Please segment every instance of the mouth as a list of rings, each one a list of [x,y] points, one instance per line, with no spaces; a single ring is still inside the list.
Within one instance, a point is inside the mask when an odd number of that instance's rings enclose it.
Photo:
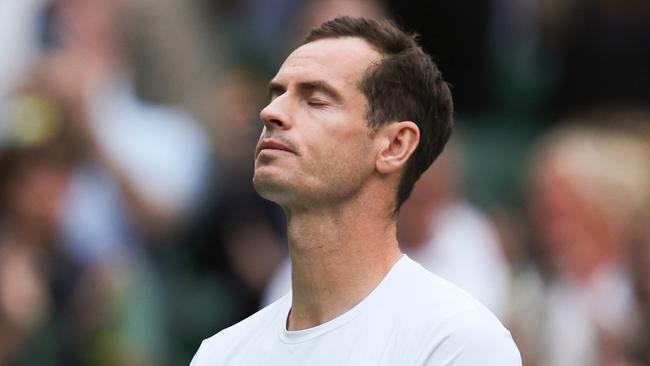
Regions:
[[[276,140],[270,139],[262,139],[258,144],[256,150],[256,155],[259,155],[262,151],[266,150],[277,151],[283,151],[296,154],[295,152],[285,144]]]

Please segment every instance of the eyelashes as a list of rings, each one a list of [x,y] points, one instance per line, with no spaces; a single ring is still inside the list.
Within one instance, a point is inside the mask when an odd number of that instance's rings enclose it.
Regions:
[[[307,100],[307,104],[312,107],[319,108],[325,107],[329,105],[330,104],[325,101],[319,100]]]

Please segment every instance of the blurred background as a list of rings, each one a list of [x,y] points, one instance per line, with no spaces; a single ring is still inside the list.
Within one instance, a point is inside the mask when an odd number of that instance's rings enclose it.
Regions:
[[[290,287],[283,216],[277,207],[257,197],[251,185],[254,147],[261,128],[258,115],[266,100],[266,86],[288,54],[311,27],[337,15],[390,17],[417,33],[452,85],[457,111],[457,132],[443,155],[422,178],[401,213],[398,236],[403,250],[434,272],[456,283],[484,302],[512,332],[527,366],[650,365],[650,3],[644,0],[465,0],[451,1],[340,0],[23,0],[0,2],[0,360],[0,365],[187,365],[202,340],[246,317],[283,294]]]

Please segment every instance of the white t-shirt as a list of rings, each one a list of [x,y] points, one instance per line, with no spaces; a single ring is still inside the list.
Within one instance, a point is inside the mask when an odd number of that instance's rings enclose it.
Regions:
[[[306,365],[351,366],[377,365],[494,366],[521,366],[521,357],[511,336],[492,313],[469,295],[445,280],[429,272],[417,263],[404,255],[393,267],[384,279],[364,300],[342,315],[321,325],[301,331],[286,331],[286,321],[291,305],[290,293],[250,317],[204,341],[191,362],[191,366],[242,365],[260,366],[265,365],[302,366]]]

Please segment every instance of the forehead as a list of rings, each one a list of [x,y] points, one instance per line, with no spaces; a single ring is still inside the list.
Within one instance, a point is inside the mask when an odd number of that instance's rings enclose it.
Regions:
[[[335,86],[343,88],[351,83],[356,84],[365,70],[374,62],[378,60],[380,56],[367,42],[359,38],[351,37],[342,37],[344,38],[326,39],[314,41],[301,46],[291,53],[282,65],[274,80],[284,84],[296,79],[323,79]]]

